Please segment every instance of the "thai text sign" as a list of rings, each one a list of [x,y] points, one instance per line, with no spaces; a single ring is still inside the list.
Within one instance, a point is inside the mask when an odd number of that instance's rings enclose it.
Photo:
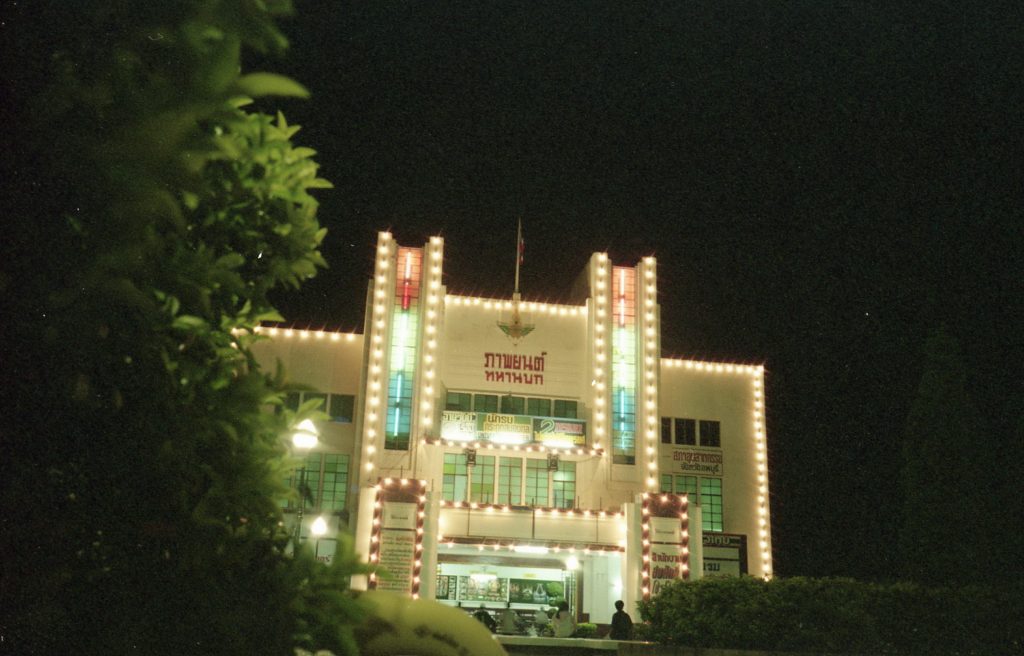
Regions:
[[[545,417],[533,417],[533,431],[535,441],[546,443],[556,442],[569,443],[576,445],[583,445],[586,441],[586,422],[579,420],[549,418]]]
[[[531,442],[551,443],[555,442],[581,445],[586,443],[586,422],[581,420],[561,419],[494,413],[455,411],[444,411],[442,415],[441,428],[441,437],[445,439],[468,441],[491,441],[499,443],[517,444]]]
[[[682,473],[692,473],[710,475],[723,475],[723,457],[721,452],[713,452],[675,449],[672,454],[673,470]]]
[[[703,533],[703,568],[705,577],[737,577],[747,573],[746,550],[746,535]]]
[[[383,590],[390,590],[408,593],[412,583],[415,548],[415,532],[401,529],[385,529],[381,531],[379,564],[387,571],[388,577],[378,576],[377,588]]]
[[[650,550],[651,565],[650,572],[652,587],[652,594],[657,595],[664,586],[680,578],[680,567],[683,562],[680,544],[670,544],[652,543]]]
[[[531,385],[544,385],[544,376],[546,352],[536,355],[531,355],[515,353],[501,353],[489,352],[484,354],[484,371],[485,381],[513,383]]]

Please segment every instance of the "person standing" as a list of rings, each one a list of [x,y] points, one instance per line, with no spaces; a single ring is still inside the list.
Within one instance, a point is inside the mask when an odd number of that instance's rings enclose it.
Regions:
[[[515,634],[519,633],[520,621],[518,614],[511,607],[510,601],[500,615],[499,632],[506,634]]]
[[[609,638],[616,640],[631,640],[633,635],[633,623],[629,614],[624,611],[624,602],[619,600],[614,603],[616,610],[612,618]]]
[[[569,610],[568,602],[562,601],[558,603],[558,611],[552,620],[554,635],[557,638],[567,638],[572,636],[576,630],[576,623],[575,618]]]
[[[497,629],[497,623],[486,609],[484,604],[482,602],[478,609],[473,613],[473,617],[478,621],[485,625],[493,634]]]

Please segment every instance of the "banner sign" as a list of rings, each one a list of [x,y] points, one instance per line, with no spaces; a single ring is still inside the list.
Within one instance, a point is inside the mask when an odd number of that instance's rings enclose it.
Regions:
[[[451,411],[442,412],[441,429],[441,437],[448,440],[469,441],[486,441],[509,444],[520,444],[533,442],[546,443],[559,443],[568,445],[586,445],[586,422],[581,420],[481,412]]]
[[[541,443],[563,443],[577,445],[586,445],[586,422],[581,420],[561,419],[542,417],[533,417],[533,432],[534,440]]]
[[[463,601],[496,602],[508,602],[508,578],[495,578],[479,581],[469,576],[458,576],[459,591],[458,598]]]
[[[436,583],[435,598],[449,600],[456,600],[457,596],[457,577],[453,575],[438,575]]]
[[[555,605],[556,601],[564,600],[564,584],[559,580],[518,579],[512,578],[509,582],[509,602],[520,603],[549,605]]]

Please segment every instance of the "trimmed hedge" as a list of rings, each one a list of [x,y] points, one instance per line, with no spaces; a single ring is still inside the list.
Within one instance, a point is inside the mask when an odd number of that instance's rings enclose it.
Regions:
[[[664,644],[697,647],[830,653],[912,654],[944,655],[1024,653],[1024,593],[1021,589],[957,588],[929,588],[907,583],[885,584],[865,583],[847,579],[788,578],[766,581],[746,577],[675,583],[663,589],[659,596],[639,604],[641,618],[650,624],[650,639]]]

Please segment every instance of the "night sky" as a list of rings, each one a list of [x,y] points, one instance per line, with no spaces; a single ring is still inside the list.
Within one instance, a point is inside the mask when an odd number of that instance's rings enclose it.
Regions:
[[[320,222],[330,229],[322,250],[331,267],[299,291],[275,299],[290,322],[360,331],[376,232],[390,228],[401,244],[418,245],[437,233],[446,239],[445,283],[452,293],[505,297],[512,293],[516,220],[522,218],[526,249],[521,289],[529,300],[561,301],[593,251],[608,251],[616,263],[631,264],[646,254],[658,257],[664,355],[765,365],[776,569],[780,575],[898,576],[893,549],[899,509],[899,446],[905,418],[920,376],[923,339],[942,324],[959,340],[970,372],[970,390],[989,427],[976,440],[1011,460],[1020,460],[1024,304],[1023,139],[1024,10],[1021,2],[804,2],[505,3],[311,2],[283,26],[293,43],[287,60],[252,61],[250,67],[288,73],[312,89],[312,100],[262,102],[305,127],[294,140],[318,150],[323,173],[337,188],[321,194]]]

